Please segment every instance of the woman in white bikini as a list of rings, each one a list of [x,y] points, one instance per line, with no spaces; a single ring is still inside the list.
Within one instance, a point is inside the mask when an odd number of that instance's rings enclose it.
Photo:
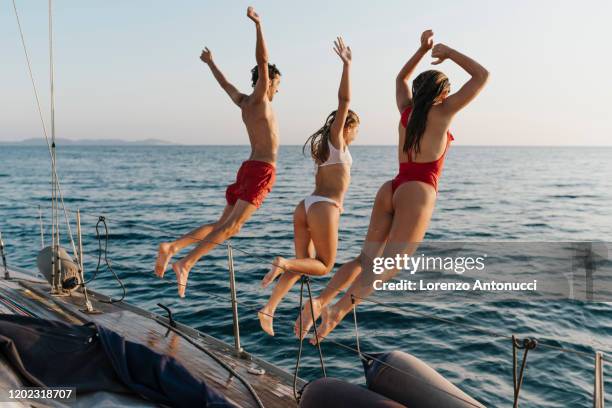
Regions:
[[[356,138],[360,118],[349,109],[350,97],[350,85],[349,74],[352,54],[350,48],[346,46],[340,36],[335,43],[334,50],[344,63],[338,95],[338,109],[328,116],[323,127],[309,137],[304,146],[304,150],[310,145],[311,154],[316,164],[315,191],[299,203],[294,212],[294,234],[295,258],[291,259],[276,257],[270,270],[262,280],[262,286],[267,287],[281,274],[279,281],[275,287],[267,304],[259,311],[258,315],[263,331],[273,336],[273,316],[276,308],[282,299],[303,274],[321,276],[331,271],[335,261],[337,249],[339,220],[344,197],[350,183],[350,169],[353,161],[347,146]]]
[[[438,185],[447,151],[453,139],[449,129],[456,114],[474,100],[487,83],[489,72],[473,59],[443,44],[433,44],[433,31],[427,30],[421,34],[421,45],[400,71],[396,80],[396,101],[400,116],[398,131],[398,146],[399,172],[394,179],[386,182],[379,188],[372,211],[368,230],[360,255],[340,268],[331,280],[321,295],[312,301],[313,311],[308,301],[294,326],[295,334],[302,339],[313,324],[312,315],[316,318],[321,314],[321,324],[317,330],[317,337],[310,340],[313,345],[326,337],[354,307],[374,291],[373,283],[377,280],[385,282],[396,276],[399,271],[395,266],[379,274],[375,273],[373,260],[378,257],[389,258],[411,256],[423,240],[436,204]],[[450,81],[446,75],[436,70],[428,70],[418,75],[409,87],[409,81],[418,64],[431,49],[431,57],[438,59],[431,64],[437,65],[448,59],[466,71],[470,78],[457,92],[450,94]],[[335,296],[347,287],[346,293],[335,304],[329,305]]]

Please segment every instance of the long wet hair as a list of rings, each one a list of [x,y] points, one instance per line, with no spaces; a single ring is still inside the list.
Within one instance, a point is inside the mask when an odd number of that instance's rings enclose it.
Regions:
[[[305,154],[307,146],[309,145],[312,158],[318,163],[323,163],[329,158],[329,148],[330,132],[332,124],[334,121],[338,110],[335,110],[330,113],[325,121],[324,125],[307,139],[303,147],[303,154]],[[353,110],[348,110],[348,114],[344,124],[344,129],[360,124],[359,116]]]
[[[413,103],[412,111],[405,129],[405,140],[403,148],[404,152],[408,153],[412,152],[419,153],[421,140],[426,129],[428,113],[433,105],[441,100],[442,95],[450,90],[450,83],[447,76],[442,72],[435,70],[428,70],[418,75],[414,80],[412,85]]]

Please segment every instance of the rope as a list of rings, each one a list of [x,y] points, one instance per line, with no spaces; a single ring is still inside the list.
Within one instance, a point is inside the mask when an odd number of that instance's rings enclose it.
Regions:
[[[99,301],[110,304],[121,302],[125,299],[127,292],[125,287],[122,281],[114,271],[108,258],[108,254],[107,250],[108,248],[109,232],[105,217],[100,216],[96,225],[96,238],[98,241],[99,252],[98,250],[98,259],[96,269],[92,278],[86,282],[83,282],[82,286],[84,286],[88,283],[96,279],[98,272],[99,272],[102,258],[102,254],[104,254],[104,262],[107,268],[113,275],[115,279],[119,284],[122,290],[122,296],[118,299],[111,299],[107,301],[103,300]],[[104,249],[102,249],[102,240],[100,236],[99,229],[99,224],[103,224],[105,232],[104,243]]]
[[[4,303],[10,309],[22,315],[26,316],[35,317],[39,317],[31,311],[24,306],[18,303],[12,299],[5,296],[4,294],[0,293],[0,302]]]

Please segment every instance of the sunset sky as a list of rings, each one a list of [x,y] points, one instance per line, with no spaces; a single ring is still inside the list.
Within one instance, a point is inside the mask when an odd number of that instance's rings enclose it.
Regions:
[[[364,1],[252,2],[262,18],[271,61],[277,64],[283,75],[280,91],[274,103],[280,125],[281,144],[300,144],[322,124],[327,114],[336,107],[341,61],[332,51],[332,39],[341,34],[354,51],[352,108],[361,116],[362,124],[356,144],[396,144],[398,115],[394,99],[394,80],[398,70],[417,48],[421,31],[433,28],[436,42],[442,42],[476,59],[491,71],[491,80],[484,93],[457,117],[452,128],[460,145],[612,145],[611,105],[612,87],[612,59],[610,52],[612,1],[518,1],[512,2],[460,1],[417,2],[392,0],[377,2]],[[216,62],[229,79],[244,92],[250,91],[250,71],[254,64],[255,28],[246,15],[247,1],[97,1],[55,0],[56,113],[57,137],[77,139],[87,138],[160,139],[187,144],[248,144],[238,110],[215,82],[207,67],[198,60],[202,46],[211,48]],[[0,142],[42,136],[11,2],[4,1],[0,13],[0,48],[2,52]],[[45,109],[48,114],[47,2],[16,0]],[[448,74],[456,91],[468,76],[449,60],[436,67]],[[417,70],[429,69],[431,58],[426,58]]]

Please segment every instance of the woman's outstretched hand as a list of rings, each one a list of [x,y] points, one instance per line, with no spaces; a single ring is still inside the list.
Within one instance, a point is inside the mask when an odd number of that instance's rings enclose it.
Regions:
[[[352,52],[350,48],[351,47],[345,46],[343,39],[341,38],[343,37],[337,37],[337,40],[334,41],[334,50],[336,54],[340,57],[344,64],[350,64],[352,59]]]
[[[421,36],[421,44],[420,49],[423,51],[428,51],[432,49],[433,45],[433,38],[434,34],[432,30],[428,30],[424,31]]]
[[[261,19],[260,17],[253,7],[248,7],[247,10],[247,17],[253,21],[254,23],[259,24],[261,23]]]
[[[433,47],[432,52],[432,58],[437,58],[437,60],[432,62],[432,65],[437,65],[441,63],[449,57],[452,50],[451,48],[441,43],[438,43]]]

